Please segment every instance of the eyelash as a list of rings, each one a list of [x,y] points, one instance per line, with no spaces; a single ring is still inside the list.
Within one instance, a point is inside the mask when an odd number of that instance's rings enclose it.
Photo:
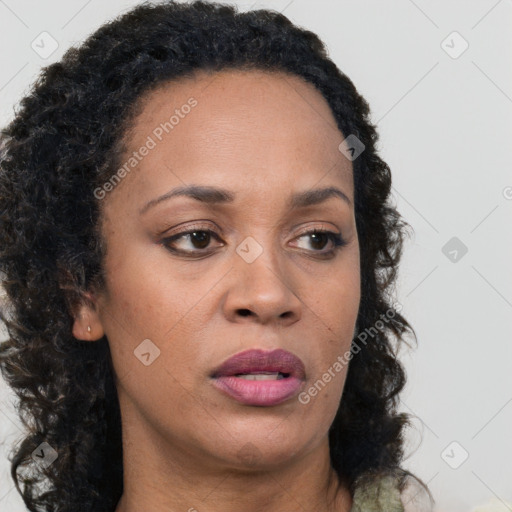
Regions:
[[[216,232],[203,226],[192,226],[187,230],[168,237],[164,238],[159,241],[166,249],[175,254],[182,254],[190,256],[200,255],[200,256],[209,254],[213,252],[212,250],[203,250],[199,249],[195,251],[185,251],[172,248],[170,244],[188,235],[192,235],[194,233],[207,233],[218,241],[223,242]],[[333,249],[325,252],[316,251],[312,251],[315,256],[324,259],[334,256],[336,252],[347,245],[347,241],[343,238],[341,234],[322,228],[314,228],[314,229],[303,231],[295,238],[301,238],[307,235],[320,234],[327,235],[328,238],[334,245]]]

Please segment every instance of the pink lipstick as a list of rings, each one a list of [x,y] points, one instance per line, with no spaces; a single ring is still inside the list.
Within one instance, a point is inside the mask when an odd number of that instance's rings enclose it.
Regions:
[[[279,404],[296,395],[305,382],[305,368],[303,362],[295,355],[282,349],[267,351],[255,349],[239,353],[228,359],[211,373],[213,386],[243,404],[257,406],[271,406]]]

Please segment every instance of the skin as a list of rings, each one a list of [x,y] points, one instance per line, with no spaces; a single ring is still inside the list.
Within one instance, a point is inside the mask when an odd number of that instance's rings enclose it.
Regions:
[[[290,74],[229,70],[168,83],[147,94],[127,140],[127,158],[143,145],[156,128],[192,97],[199,102],[102,201],[102,232],[109,249],[105,260],[106,288],[90,294],[92,304],[81,306],[72,329],[75,338],[94,341],[106,335],[110,344],[122,416],[124,492],[115,512],[152,511],[245,512],[350,511],[353,499],[330,465],[328,431],[338,408],[348,367],[344,366],[308,404],[300,403],[297,396],[271,408],[241,404],[213,387],[210,372],[230,356],[250,348],[283,348],[303,359],[307,379],[300,391],[309,389],[351,345],[360,301],[359,246],[355,222],[352,164],[337,148],[344,138],[327,103],[315,87]],[[173,197],[139,214],[144,204],[185,183],[227,188],[236,196],[232,203],[209,205],[188,197]],[[350,203],[335,196],[313,206],[290,211],[287,204],[291,193],[330,186],[343,190]],[[170,244],[173,248],[201,253],[200,259],[172,253],[158,241],[191,227],[216,231],[222,241],[184,237]],[[322,227],[341,235],[348,243],[323,260],[319,255],[335,247],[328,238],[316,238],[301,232]],[[146,367],[133,352],[147,338],[159,349],[161,354]],[[250,235],[264,251],[250,264],[235,249]]]

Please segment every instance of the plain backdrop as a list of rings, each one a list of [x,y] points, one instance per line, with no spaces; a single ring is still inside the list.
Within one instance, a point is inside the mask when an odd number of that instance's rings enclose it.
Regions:
[[[380,134],[379,151],[393,173],[393,199],[414,232],[405,247],[396,295],[418,336],[418,349],[401,353],[409,382],[402,396],[401,409],[414,415],[413,428],[408,434],[406,466],[428,483],[437,502],[436,511],[467,512],[493,502],[493,511],[509,510],[504,503],[512,503],[512,321],[512,277],[510,273],[512,232],[512,0],[431,1],[421,0],[279,0],[259,2],[233,2],[242,9],[266,7],[281,11],[295,23],[316,32],[327,45],[332,59],[352,80],[369,103]],[[125,0],[46,0],[0,0],[0,125],[5,125],[13,116],[13,110],[43,66],[60,59],[67,47],[78,44],[101,25],[138,2]],[[12,405],[12,393],[0,379],[0,438],[6,442],[0,453],[0,509],[5,512],[26,511],[10,477],[7,449],[21,434]],[[51,55],[42,55],[41,37],[48,52],[58,45]]]

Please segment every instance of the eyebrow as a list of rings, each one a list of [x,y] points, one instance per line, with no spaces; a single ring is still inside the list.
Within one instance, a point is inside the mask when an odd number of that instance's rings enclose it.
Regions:
[[[230,203],[235,200],[235,194],[228,190],[212,186],[194,185],[185,185],[187,186],[178,187],[148,202],[139,211],[140,215],[144,214],[151,208],[162,202],[172,198],[182,196],[189,197],[198,201],[211,205]],[[319,204],[336,196],[351,206],[351,201],[344,192],[335,187],[325,187],[293,193],[288,202],[289,209],[297,209]]]

